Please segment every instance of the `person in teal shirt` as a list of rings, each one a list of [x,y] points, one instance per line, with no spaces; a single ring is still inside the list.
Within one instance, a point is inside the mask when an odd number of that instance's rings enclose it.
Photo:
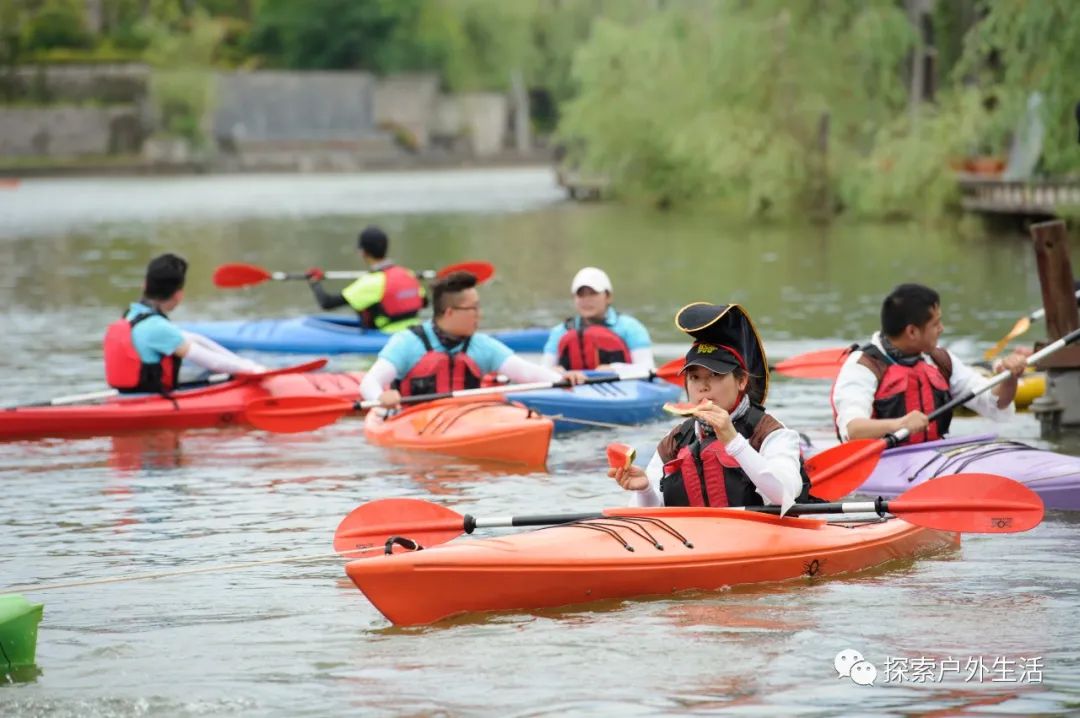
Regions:
[[[188,263],[176,254],[165,254],[154,258],[148,265],[145,276],[143,294],[139,300],[130,304],[122,319],[112,325],[106,333],[104,348],[107,382],[118,390],[132,392],[160,392],[177,388],[180,366],[183,361],[189,361],[209,371],[224,373],[256,373],[266,370],[263,366],[234,354],[206,337],[180,330],[167,317],[183,300]]]
[[[480,386],[485,375],[499,373],[514,383],[571,381],[579,384],[585,377],[579,372],[560,373],[523,360],[498,340],[478,331],[481,317],[480,302],[476,277],[468,272],[454,272],[432,284],[433,319],[395,334],[380,352],[376,361],[363,378],[360,389],[365,400],[379,401],[384,407],[393,408],[400,404],[401,397],[475,388]]]
[[[611,280],[604,271],[595,267],[584,267],[576,274],[571,283],[571,289],[577,314],[552,328],[543,351],[543,365],[564,370],[585,370],[632,366],[636,369],[649,370],[656,368],[649,333],[642,323],[631,316],[617,312],[612,306],[613,290]]]
[[[337,294],[327,293],[320,283],[326,274],[320,268],[311,268],[306,273],[311,288],[321,308],[327,310],[349,305],[358,313],[361,328],[378,330],[387,333],[395,333],[419,323],[419,311],[428,304],[424,287],[412,271],[396,265],[387,257],[389,239],[382,229],[370,225],[362,231],[358,239],[358,245],[363,261],[369,266],[369,272],[354,281]]]

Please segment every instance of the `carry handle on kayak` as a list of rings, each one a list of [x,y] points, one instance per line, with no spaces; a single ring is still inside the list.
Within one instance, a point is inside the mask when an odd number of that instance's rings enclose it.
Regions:
[[[1040,497],[1024,485],[1005,477],[991,474],[974,473],[943,476],[915,487],[891,501],[880,497],[873,501],[811,504],[794,504],[785,516],[807,516],[827,514],[872,513],[895,516],[916,525],[944,531],[987,533],[1005,533],[1025,531],[1039,524],[1043,518],[1044,506]],[[679,516],[690,510],[696,515],[735,518],[748,513],[780,514],[780,506],[687,509],[675,508],[620,508],[588,513],[480,518],[460,514],[447,507],[425,500],[406,498],[378,499],[361,505],[344,518],[335,532],[334,549],[343,552],[394,546],[386,543],[393,537],[407,538],[422,548],[437,545],[479,528],[543,526],[606,518],[644,516],[662,521],[666,511]]]
[[[330,424],[351,413],[381,406],[379,401],[352,401],[342,398],[310,396],[258,398],[247,404],[245,410],[247,422],[259,429],[281,433],[293,433],[314,430]],[[400,403],[407,405],[449,398],[461,398],[560,388],[571,388],[571,382],[565,379],[560,381],[513,384],[403,397]],[[684,359],[674,359],[655,370],[619,370],[612,374],[587,378],[582,384],[598,384],[632,380],[647,380],[658,378],[681,385],[680,373],[683,367]]]
[[[821,499],[834,500],[853,492],[870,476],[876,466],[882,452],[897,445],[909,436],[910,432],[903,428],[878,439],[866,439],[850,441],[822,452],[808,459],[806,464],[811,480],[811,493]],[[997,374],[978,390],[968,391],[935,410],[927,418],[933,420],[1008,380],[1013,375],[1006,370]],[[1038,362],[1080,339],[1080,329],[1076,329],[1028,357],[1026,361],[1027,366],[1033,366]]]

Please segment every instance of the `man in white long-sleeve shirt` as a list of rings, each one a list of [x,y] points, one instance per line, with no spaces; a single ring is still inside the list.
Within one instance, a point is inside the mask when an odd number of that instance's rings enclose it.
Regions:
[[[435,282],[431,288],[434,318],[394,335],[380,352],[376,361],[362,381],[360,389],[365,400],[378,400],[386,408],[398,407],[402,396],[447,392],[479,387],[485,375],[495,373],[505,376],[513,383],[570,381],[578,384],[585,376],[579,372],[571,372],[565,375],[523,360],[498,340],[478,331],[481,314],[475,276],[466,272],[456,272]]]
[[[785,512],[795,501],[810,502],[808,478],[802,466],[798,434],[764,411],[768,370],[764,351],[749,318],[737,304],[728,306],[699,303],[682,308],[675,323],[697,339],[685,357],[686,389],[693,417],[673,429],[661,440],[646,470],[636,465],[609,471],[621,487],[631,492],[631,506],[727,506],[780,505]]]
[[[904,284],[895,288],[884,300],[881,313],[881,331],[875,333],[869,343],[852,351],[843,364],[832,389],[832,400],[836,430],[841,441],[881,437],[904,428],[910,432],[909,444],[943,438],[948,431],[952,415],[950,411],[930,422],[927,417],[935,409],[967,391],[978,391],[989,381],[937,344],[943,330],[940,297],[936,291],[920,284]],[[967,407],[986,417],[1001,420],[1014,414],[1013,402],[1017,386],[1016,378],[1023,373],[1030,350],[1019,349],[995,363],[994,373],[1009,369],[1013,377],[968,402]]]

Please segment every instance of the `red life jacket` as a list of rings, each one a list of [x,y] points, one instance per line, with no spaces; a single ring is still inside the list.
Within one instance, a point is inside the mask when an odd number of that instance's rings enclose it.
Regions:
[[[898,419],[913,411],[920,411],[928,415],[951,400],[950,381],[952,370],[952,361],[946,350],[937,347],[929,353],[935,364],[921,359],[910,367],[891,361],[875,346],[871,344],[859,348],[863,353],[858,362],[872,371],[877,379],[878,386],[874,396],[871,419]],[[950,427],[952,416],[951,410],[931,421],[926,431],[911,435],[904,443],[914,444],[944,438]],[[836,417],[836,411],[834,406],[834,424]]]
[[[163,357],[161,362],[149,364],[142,361],[135,347],[132,336],[133,328],[147,318],[154,316],[168,317],[159,310],[142,314],[130,320],[122,317],[109,325],[106,331],[103,344],[106,380],[109,385],[123,393],[167,393],[177,386],[182,361],[181,357],[173,355]]]
[[[389,265],[380,269],[386,278],[382,300],[360,312],[362,324],[368,328],[374,328],[395,322],[416,317],[420,311],[426,304],[426,297],[422,294],[420,283],[414,273],[407,269],[394,265]]]
[[[689,419],[674,430],[672,449],[677,449],[677,455],[665,464],[660,486],[665,506],[694,506],[698,507],[757,506],[764,505],[764,501],[753,483],[735,459],[729,455],[714,435],[702,441],[698,436],[695,419]],[[769,431],[755,438],[756,428],[767,415],[761,407],[752,404],[746,414],[733,422],[737,431],[751,442],[756,451]],[[810,503],[818,501],[810,496],[810,480],[800,459],[800,470],[804,486],[795,501],[799,503]]]
[[[631,351],[623,339],[604,323],[589,323],[581,322],[576,318],[568,318],[565,323],[566,332],[561,338],[558,345],[558,362],[565,370],[585,370],[594,369],[598,366],[617,362],[631,363]]]
[[[452,353],[434,349],[423,326],[419,325],[408,329],[422,341],[426,352],[421,358],[397,384],[398,391],[404,396],[447,392],[481,387],[483,379],[483,373],[473,358],[467,355],[469,339],[466,339],[459,352]]]

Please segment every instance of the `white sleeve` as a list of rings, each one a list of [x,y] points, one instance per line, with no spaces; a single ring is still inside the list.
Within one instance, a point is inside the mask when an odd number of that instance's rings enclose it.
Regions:
[[[237,355],[201,335],[183,332],[185,338],[189,343],[189,348],[184,360],[189,361],[213,372],[228,373],[256,373],[266,371],[265,367],[255,362]]]
[[[874,396],[877,390],[877,379],[870,369],[857,362],[863,352],[855,351],[847,359],[841,368],[832,390],[832,399],[836,417],[836,426],[842,442],[849,440],[847,426],[854,419],[868,419],[872,417]]]
[[[664,505],[663,497],[659,489],[659,484],[663,474],[663,463],[658,452],[654,453],[646,469],[646,475],[649,480],[649,486],[644,490],[630,492],[629,506],[636,507],[658,507]]]
[[[950,391],[955,398],[969,391],[976,391],[989,384],[989,379],[983,376],[960,360],[949,351],[953,366],[950,378]],[[964,404],[969,408],[982,416],[998,421],[1005,420],[1015,415],[1015,408],[1013,402],[1003,409],[997,407],[997,398],[990,389]]]
[[[544,353],[541,358],[541,366],[557,371],[558,371],[558,357],[556,354]]]
[[[397,377],[397,371],[394,364],[385,359],[379,358],[365,374],[361,382],[360,389],[364,401],[376,401],[382,392],[386,390]]]
[[[651,348],[643,348],[631,350],[631,363],[613,362],[610,366],[614,369],[628,369],[644,371],[650,371],[656,368],[654,356]]]
[[[762,444],[760,453],[754,450],[744,436],[738,435],[725,445],[725,449],[739,464],[756,487],[766,504],[779,505],[784,513],[788,510],[802,490],[802,479],[800,471],[800,444],[798,432],[784,428],[774,431],[767,436]]]
[[[564,379],[563,375],[553,369],[529,362],[516,355],[510,355],[498,369],[498,373],[502,374],[508,377],[512,383],[553,382],[559,382]]]

